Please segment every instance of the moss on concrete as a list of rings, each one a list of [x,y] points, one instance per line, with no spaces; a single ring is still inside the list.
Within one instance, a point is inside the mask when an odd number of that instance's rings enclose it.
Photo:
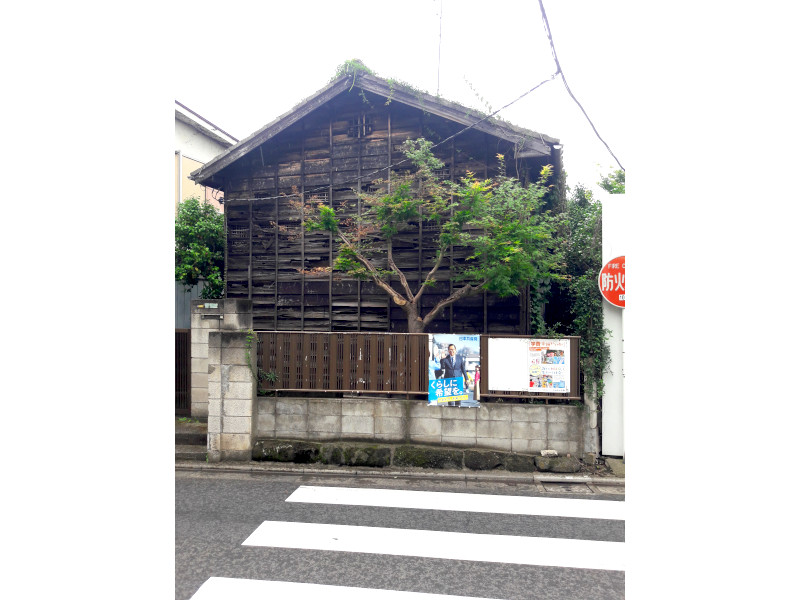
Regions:
[[[393,464],[394,466],[442,469],[462,469],[463,455],[463,451],[438,448],[411,446],[401,446],[396,449]]]
[[[309,442],[273,440],[260,440],[255,443],[252,454],[253,460],[266,461],[289,462],[305,464],[318,461],[320,452],[321,444]]]
[[[537,470],[534,456],[511,453],[503,453],[503,465],[506,470],[513,472],[533,472]]]
[[[474,470],[493,470],[504,466],[503,456],[500,452],[492,451],[468,450],[464,450],[464,466],[469,469]]]
[[[394,467],[407,468],[491,470],[504,469],[510,472],[528,472],[541,471],[559,473],[578,473],[581,469],[581,462],[575,457],[546,457],[479,449],[462,449],[405,445],[398,446],[345,442],[316,443],[304,441],[267,439],[257,441],[252,452],[252,460],[300,463],[319,463],[332,465],[358,467]]]

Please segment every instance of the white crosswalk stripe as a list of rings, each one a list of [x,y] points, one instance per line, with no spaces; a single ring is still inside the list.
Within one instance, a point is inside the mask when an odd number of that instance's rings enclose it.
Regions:
[[[506,514],[570,517],[619,520],[624,520],[625,502],[564,498],[510,496],[370,488],[357,488],[309,486],[301,486],[285,500],[291,502],[438,510]]]
[[[264,521],[243,541],[242,546],[346,552],[525,565],[616,571],[625,571],[625,543],[621,542],[413,529],[283,521]],[[624,521],[625,502],[611,501],[383,489],[324,486],[299,486],[285,501],[295,503],[365,506],[398,509],[438,510]],[[268,598],[284,593],[296,598],[313,597],[388,600],[458,599],[464,597],[340,586],[212,577],[199,588],[191,600],[219,600],[239,597]]]
[[[197,592],[191,600],[230,600],[236,598],[246,598],[254,600],[283,597],[297,599],[313,598],[329,600],[334,599],[363,600],[492,600],[486,598],[459,596],[403,591],[303,583],[212,577]]]
[[[613,570],[624,570],[623,555],[624,544],[620,542],[531,537],[438,531],[308,523],[264,521],[243,545],[301,549],[355,552],[443,559]]]

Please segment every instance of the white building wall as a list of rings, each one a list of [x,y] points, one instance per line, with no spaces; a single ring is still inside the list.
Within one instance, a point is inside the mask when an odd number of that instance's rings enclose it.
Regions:
[[[624,340],[623,317],[625,309],[618,308],[603,300],[604,327],[611,331],[609,340],[610,352],[610,371],[604,375],[604,390],[602,404],[601,439],[601,454],[607,456],[625,456],[624,437]],[[626,255],[627,241],[623,224],[625,223],[626,199],[625,194],[607,194],[601,197],[603,211],[602,228],[603,247],[602,252],[603,264],[616,257]]]
[[[180,150],[183,155],[193,159],[202,163],[206,163],[224,151],[228,147],[205,135],[196,129],[176,119],[175,124],[176,150]]]

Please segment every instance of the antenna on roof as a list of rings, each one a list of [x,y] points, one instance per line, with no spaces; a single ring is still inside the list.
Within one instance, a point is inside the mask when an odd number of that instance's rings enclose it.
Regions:
[[[440,19],[439,38],[439,51],[437,67],[437,87],[436,96],[439,97],[439,81],[440,75],[441,53],[441,37],[442,15],[442,0],[440,0],[440,4],[439,15]]]

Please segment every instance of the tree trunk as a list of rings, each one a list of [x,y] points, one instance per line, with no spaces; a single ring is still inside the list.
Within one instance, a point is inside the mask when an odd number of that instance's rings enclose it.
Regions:
[[[408,325],[408,333],[424,333],[424,324],[422,319],[419,314],[419,309],[417,305],[409,303],[410,304],[403,308],[406,310]]]

